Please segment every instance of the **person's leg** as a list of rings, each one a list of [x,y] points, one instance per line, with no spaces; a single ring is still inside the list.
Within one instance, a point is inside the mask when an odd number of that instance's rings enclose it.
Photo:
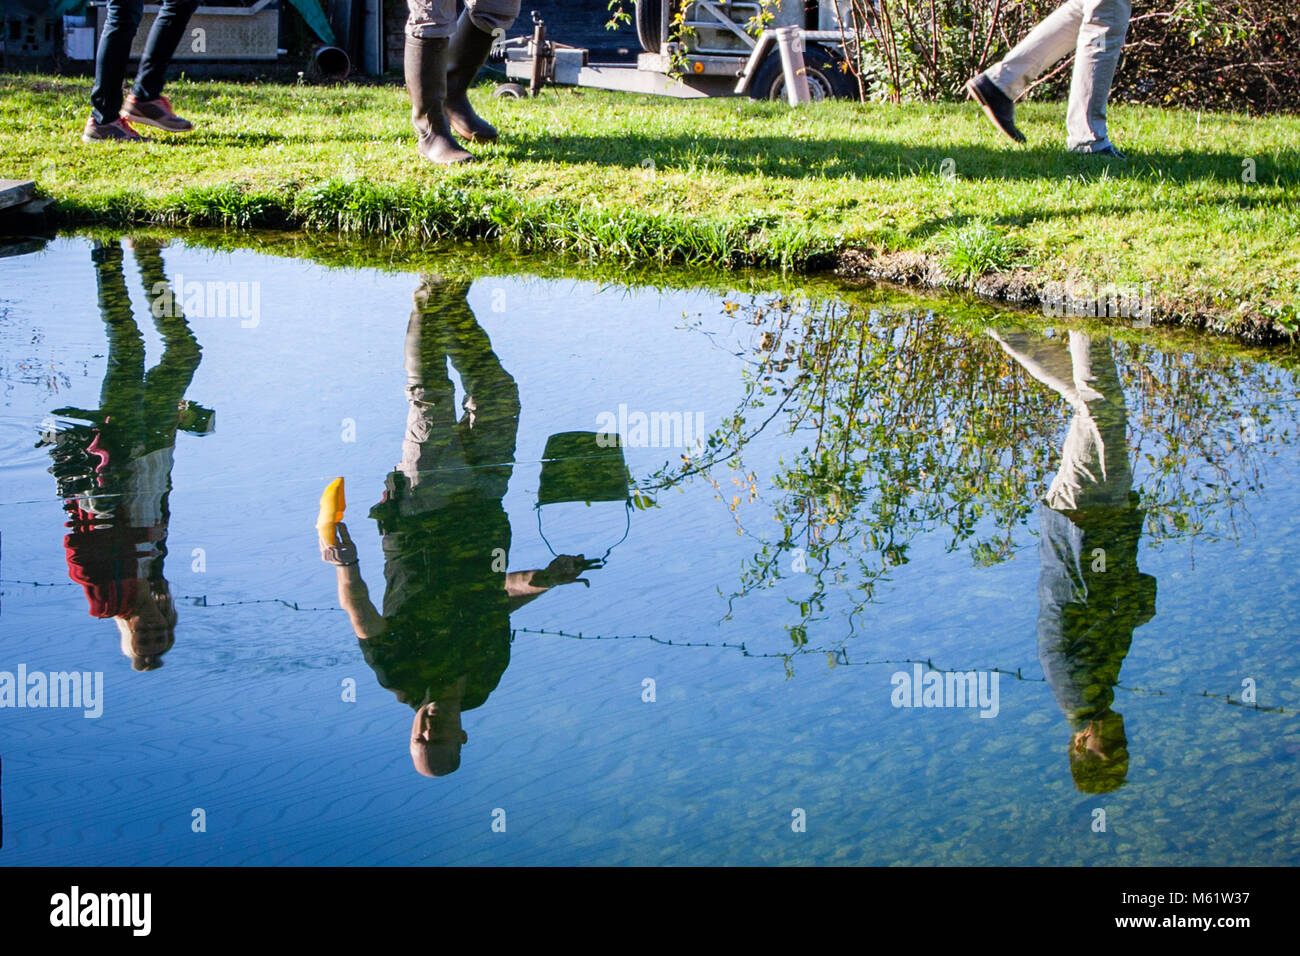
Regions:
[[[1116,506],[1126,501],[1131,487],[1131,472],[1128,459],[1126,402],[1109,342],[1094,343],[1088,335],[1071,330],[1067,344],[1059,339],[1050,340],[1030,333],[1000,332],[990,329],[986,332],[1028,373],[1061,395],[1075,409],[1062,450],[1061,463],[1045,498],[1050,506],[1061,511],[1101,505]]]
[[[143,384],[145,360],[145,342],[132,313],[132,307],[123,269],[123,250],[119,241],[114,240],[95,247],[92,251],[92,260],[95,267],[98,307],[108,335],[109,345],[105,373],[100,395],[100,408],[108,416],[117,419],[119,424],[126,425],[125,419],[139,419],[143,398]]]
[[[442,321],[448,356],[464,387],[463,412],[459,424],[465,442],[468,460],[480,470],[482,488],[492,481],[509,482],[509,464],[513,463],[521,408],[517,383],[501,363],[486,332],[478,322],[467,301],[467,287],[454,299],[446,295]]]
[[[1027,140],[1015,123],[1015,101],[1031,82],[1067,54],[1076,44],[1079,25],[1082,21],[1082,0],[1067,0],[1060,7],[1038,25],[998,63],[972,78],[966,86],[968,95],[979,103],[993,125],[1014,141],[1022,143]]]
[[[448,374],[447,355],[441,323],[441,310],[437,295],[443,284],[435,277],[423,276],[414,294],[414,308],[409,320],[404,348],[405,392],[408,403],[407,423],[402,446],[402,458],[396,470],[403,472],[412,488],[419,488],[440,469],[455,469],[465,463],[456,428],[455,388]]]
[[[1068,0],[1041,22],[998,63],[983,72],[1012,102],[1018,98],[1028,85],[1075,49],[1079,41],[1079,31],[1084,19],[1084,5],[1090,0]]]
[[[143,0],[108,0],[104,30],[98,43],[94,81],[91,93],[92,119],[95,124],[103,125],[115,122],[118,118],[123,102],[122,86],[134,36],[142,16]]]
[[[133,90],[125,101],[124,114],[129,121],[150,126],[170,132],[186,132],[194,129],[191,122],[175,114],[168,101],[162,94],[168,67],[179,44],[185,35],[191,17],[200,0],[162,0],[162,4],[145,44]]]
[[[1113,150],[1107,127],[1107,104],[1114,76],[1125,40],[1131,13],[1131,0],[1083,0],[1083,18],[1079,32],[1067,116],[1068,145],[1072,150],[1091,153]]]
[[[161,7],[149,33],[139,66],[135,83],[132,92],[138,101],[153,101],[162,95],[167,69],[183,36],[193,13],[199,4],[199,0],[162,0]]]
[[[408,0],[409,13],[405,31],[404,70],[406,84],[412,107],[412,122],[418,138],[418,152],[427,159],[440,165],[467,161],[473,157],[454,139],[444,109],[447,90],[447,64],[449,37],[455,31],[455,0]]]
[[[990,328],[985,332],[998,343],[1006,354],[1033,377],[1058,393],[1073,407],[1082,408],[1086,404],[1075,383],[1075,371],[1071,351],[1068,345],[1059,339],[1048,339],[1039,334],[1026,331],[1000,331]]]
[[[142,243],[135,246],[134,253],[148,301],[155,304],[150,310],[154,316],[155,326],[164,341],[163,353],[157,364],[145,375],[145,411],[148,427],[158,436],[164,437],[168,444],[174,443],[182,402],[201,360],[201,348],[183,313],[180,295],[174,294],[166,275],[160,249]],[[169,308],[158,308],[159,295],[170,295]]]
[[[488,142],[497,140],[497,130],[474,111],[467,94],[468,89],[487,59],[497,32],[503,35],[513,24],[520,10],[520,0],[467,0],[467,5],[460,17],[450,41],[448,64],[448,87],[445,109],[450,124],[455,133],[474,142]]]
[[[1094,477],[1075,499],[1082,508],[1122,508],[1126,506],[1132,486],[1132,472],[1129,456],[1126,400],[1110,341],[1103,339],[1094,340],[1087,334],[1072,330],[1069,334],[1069,347],[1072,363],[1072,374],[1076,387],[1086,403],[1091,426],[1088,447],[1071,446],[1068,435],[1062,468],[1070,461],[1080,468],[1085,467]]]

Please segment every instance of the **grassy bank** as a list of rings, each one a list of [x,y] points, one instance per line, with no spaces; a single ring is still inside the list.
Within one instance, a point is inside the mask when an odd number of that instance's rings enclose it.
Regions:
[[[0,76],[0,176],[35,178],[69,223],[286,227],[413,238],[491,238],[511,247],[630,261],[667,261],[845,271],[975,290],[1030,303],[1048,282],[1073,281],[1077,290],[1150,286],[1160,322],[1205,325],[1249,339],[1277,338],[1296,328],[1300,288],[1300,118],[1205,115],[1119,105],[1112,108],[1113,135],[1131,157],[1123,164],[1064,153],[1061,105],[1029,103],[1020,110],[1030,147],[1003,145],[975,108],[959,104],[891,106],[832,102],[793,112],[783,105],[735,100],[679,101],[589,91],[551,90],[535,101],[490,100],[486,85],[475,98],[503,132],[500,144],[475,148],[482,162],[452,169],[433,167],[415,155],[403,90],[391,87],[275,87],[179,82],[169,90],[179,110],[200,124],[197,132],[129,148],[81,145],[88,84],[80,79]],[[1243,181],[1244,161],[1253,160],[1254,182]]]
[[[1045,328],[1060,324],[1034,308],[992,301],[962,290],[935,292],[845,275],[832,271],[799,272],[757,268],[723,270],[707,265],[661,264],[646,260],[631,263],[515,251],[502,244],[448,240],[429,242],[388,238],[380,240],[326,232],[189,228],[184,232],[184,245],[224,253],[248,250],[264,255],[311,262],[333,270],[368,270],[413,276],[425,273],[466,282],[509,276],[547,281],[565,280],[632,289],[700,290],[734,303],[778,300],[816,308],[833,302],[867,311],[941,312],[944,319],[974,335],[983,335],[988,327]],[[1236,337],[1212,336],[1185,326],[1161,325],[1141,327],[1132,323],[1086,317],[1070,317],[1070,327],[1115,341],[1146,345],[1165,352],[1197,356],[1198,361],[1256,362],[1289,370],[1300,370],[1300,341],[1282,345],[1245,342]],[[122,229],[111,226],[79,227],[77,235],[106,242],[121,241]],[[130,236],[167,241],[176,235],[169,227],[133,226]]]

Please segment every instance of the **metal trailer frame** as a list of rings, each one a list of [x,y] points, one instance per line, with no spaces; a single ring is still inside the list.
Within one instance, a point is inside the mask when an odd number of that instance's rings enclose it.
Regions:
[[[777,24],[753,38],[714,0],[683,0],[717,19],[684,21],[687,26],[734,34],[748,50],[729,52],[717,47],[687,47],[669,40],[671,0],[661,0],[659,36],[661,52],[640,52],[635,64],[588,63],[588,50],[546,39],[545,24],[533,10],[534,34],[503,40],[498,48],[505,56],[505,71],[511,82],[498,87],[497,96],[536,95],[544,83],[689,98],[748,95],[759,70],[776,47],[782,57],[787,77],[795,77],[795,86],[808,86],[802,56],[806,44],[816,43],[842,56],[847,33],[836,29],[808,29],[797,23]],[[844,11],[844,0],[821,0],[819,18],[826,21],[828,11]],[[787,86],[790,103],[808,101],[808,90],[797,91]],[[738,0],[744,8],[758,8],[758,2]],[[778,42],[783,32],[788,42]],[[674,65],[686,68],[674,73]],[[797,62],[787,63],[792,53]]]

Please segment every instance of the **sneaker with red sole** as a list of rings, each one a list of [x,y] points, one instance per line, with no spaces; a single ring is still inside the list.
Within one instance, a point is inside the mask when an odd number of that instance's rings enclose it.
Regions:
[[[168,99],[162,96],[152,100],[139,100],[132,94],[127,95],[121,114],[123,118],[133,123],[146,125],[169,132],[188,132],[194,128],[191,122],[175,114]]]
[[[128,121],[121,117],[107,123],[96,123],[93,116],[88,118],[86,125],[81,138],[85,143],[104,142],[138,142],[143,141],[143,137],[133,129]]]

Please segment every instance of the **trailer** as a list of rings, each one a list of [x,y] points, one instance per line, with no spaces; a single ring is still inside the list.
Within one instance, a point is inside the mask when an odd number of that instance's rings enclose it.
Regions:
[[[509,82],[498,86],[496,95],[506,97],[534,96],[546,83],[688,98],[747,95],[756,99],[788,100],[793,103],[837,97],[859,98],[858,80],[848,68],[847,57],[855,55],[859,39],[850,31],[849,0],[845,0],[781,0],[643,0],[635,0],[635,23],[641,50],[635,63],[589,63],[587,50],[547,39],[545,24],[533,11],[533,35],[504,40],[500,48]],[[755,26],[765,8],[772,18],[761,28]],[[680,40],[673,37],[673,23],[684,26]]]

